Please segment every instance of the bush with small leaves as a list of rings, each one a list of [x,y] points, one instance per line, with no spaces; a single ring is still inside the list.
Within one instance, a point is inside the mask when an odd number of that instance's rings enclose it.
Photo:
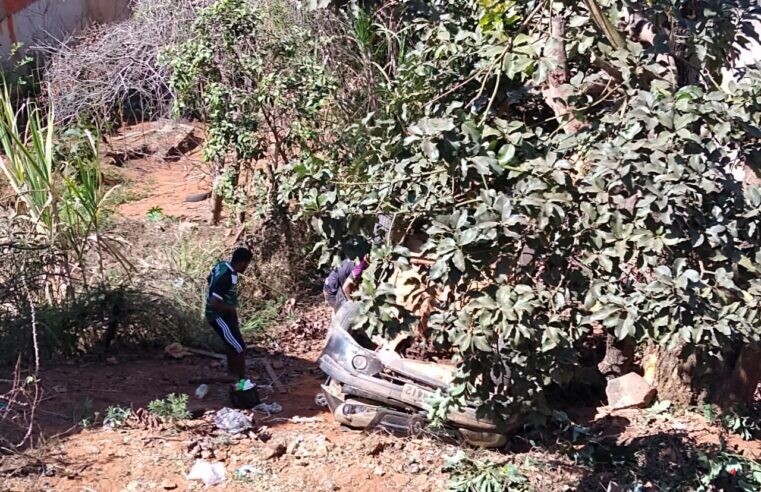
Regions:
[[[451,492],[499,492],[508,490],[517,492],[529,489],[527,478],[523,475],[518,467],[512,464],[497,465],[489,461],[479,461],[468,458],[462,450],[447,459],[444,468],[451,476],[448,487]]]
[[[161,419],[172,422],[189,419],[191,415],[187,408],[188,395],[184,394],[170,394],[164,399],[159,399],[152,401],[148,404],[148,410]]]

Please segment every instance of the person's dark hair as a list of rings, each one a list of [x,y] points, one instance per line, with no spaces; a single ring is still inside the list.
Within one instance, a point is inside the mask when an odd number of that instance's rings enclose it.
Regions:
[[[233,252],[232,259],[232,263],[247,263],[251,261],[253,256],[252,252],[246,248],[242,247],[237,249]]]

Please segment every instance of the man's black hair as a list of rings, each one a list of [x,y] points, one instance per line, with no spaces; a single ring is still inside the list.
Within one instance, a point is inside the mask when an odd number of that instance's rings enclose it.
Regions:
[[[251,261],[253,257],[252,253],[249,249],[242,247],[236,249],[233,253],[232,258],[232,263],[247,263]]]

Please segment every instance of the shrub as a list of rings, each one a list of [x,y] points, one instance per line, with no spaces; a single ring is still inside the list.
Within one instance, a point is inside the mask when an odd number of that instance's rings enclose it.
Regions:
[[[151,401],[148,405],[148,410],[157,416],[167,421],[174,422],[189,419],[191,415],[187,408],[188,395],[184,394],[170,394],[164,399],[159,399]]]
[[[517,466],[510,464],[500,466],[488,461],[478,461],[467,457],[464,452],[460,451],[455,455],[448,458],[444,467],[451,475],[447,490],[454,492],[496,492],[529,490],[528,481]]]
[[[58,108],[57,119],[62,122],[81,121],[115,125],[125,120],[133,121],[170,115],[174,95],[169,83],[169,71],[159,63],[159,56],[163,49],[183,42],[191,35],[190,27],[199,9],[211,2],[207,0],[139,0],[134,3],[132,17],[122,22],[93,26],[66,42],[57,41],[34,48],[49,59],[44,71],[44,95]]]

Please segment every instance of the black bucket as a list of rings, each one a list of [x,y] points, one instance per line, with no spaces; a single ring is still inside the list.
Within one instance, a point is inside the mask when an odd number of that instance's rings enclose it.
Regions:
[[[230,388],[230,398],[232,406],[237,409],[250,409],[256,406],[260,403],[260,399],[256,387],[246,390],[238,390],[235,388]]]

